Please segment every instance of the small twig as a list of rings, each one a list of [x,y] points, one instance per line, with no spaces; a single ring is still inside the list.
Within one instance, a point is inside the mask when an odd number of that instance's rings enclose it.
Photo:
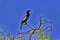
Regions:
[[[53,23],[51,22],[44,22],[46,23],[42,23],[44,24]]]
[[[49,26],[46,27],[46,28],[41,31],[44,31],[46,30],[51,27]]]

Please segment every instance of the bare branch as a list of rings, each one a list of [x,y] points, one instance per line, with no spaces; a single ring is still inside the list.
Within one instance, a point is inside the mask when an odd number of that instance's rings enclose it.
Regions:
[[[42,17],[40,17],[40,23],[38,27],[38,30],[40,28],[42,24],[42,19],[41,21]]]
[[[26,22],[25,23],[30,29],[34,29]]]
[[[46,31],[47,29],[51,27],[52,26],[47,26],[46,28],[41,31]]]
[[[45,22],[42,24],[46,24],[50,23],[51,24],[53,22]]]
[[[44,16],[41,16],[40,18],[40,22],[38,28],[39,29],[43,23],[42,22],[47,20],[43,20]]]
[[[42,32],[47,30],[47,29],[51,27],[51,26],[50,25],[43,29],[41,28],[42,24],[44,24],[49,23],[49,24],[53,22],[45,22],[47,21],[42,18],[45,16],[41,16],[40,18],[40,22],[38,26],[39,27],[33,28],[26,22],[25,21],[25,25],[27,25],[31,30],[24,32],[19,32],[19,34],[24,34],[22,35],[27,34],[29,34],[30,35],[29,40],[31,40],[31,39],[33,35],[34,34],[39,32],[35,32],[38,30],[42,30]],[[52,29],[53,28],[51,28],[51,29]]]
[[[31,40],[33,34],[35,33],[36,29],[35,27],[30,33],[30,36],[29,40]]]
[[[18,34],[29,34],[30,36],[29,40],[31,40],[33,34],[35,33],[36,29],[36,28],[33,29],[26,32],[22,32]]]
[[[28,34],[31,30],[24,32],[19,32],[19,34]]]

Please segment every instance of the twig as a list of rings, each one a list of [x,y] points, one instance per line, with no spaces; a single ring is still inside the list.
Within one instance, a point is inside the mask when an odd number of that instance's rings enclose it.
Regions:
[[[46,28],[41,31],[45,31],[49,28],[51,27],[49,26],[46,27]]]

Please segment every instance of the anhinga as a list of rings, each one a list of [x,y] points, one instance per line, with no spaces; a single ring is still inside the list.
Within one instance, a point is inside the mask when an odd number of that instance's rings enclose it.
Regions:
[[[24,16],[21,22],[21,24],[20,29],[21,29],[23,24],[26,23],[26,22],[28,19],[30,15],[30,10],[27,10],[26,15],[27,16]]]

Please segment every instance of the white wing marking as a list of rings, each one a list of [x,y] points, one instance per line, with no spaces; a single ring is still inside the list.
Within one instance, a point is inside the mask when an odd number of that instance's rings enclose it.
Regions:
[[[26,16],[22,19],[25,20],[26,20],[27,16]]]

